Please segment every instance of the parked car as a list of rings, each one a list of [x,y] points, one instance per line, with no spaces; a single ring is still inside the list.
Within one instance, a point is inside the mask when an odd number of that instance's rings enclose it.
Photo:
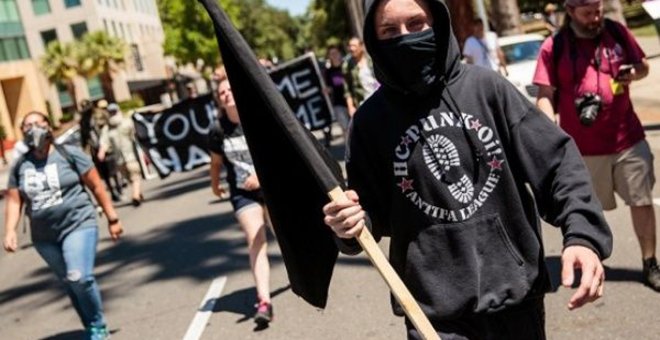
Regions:
[[[539,34],[523,34],[503,37],[499,38],[499,43],[506,57],[508,74],[507,79],[517,87],[520,92],[533,102],[535,102],[538,91],[538,87],[532,83],[533,78],[536,67],[537,59],[540,49],[545,37]]]

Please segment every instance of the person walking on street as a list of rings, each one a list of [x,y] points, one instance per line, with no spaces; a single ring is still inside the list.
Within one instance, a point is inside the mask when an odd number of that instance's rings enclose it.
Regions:
[[[505,55],[499,45],[497,33],[485,30],[483,21],[479,18],[475,18],[472,23],[473,33],[465,42],[463,53],[467,63],[483,67],[500,73],[507,76],[508,74]]]
[[[649,66],[644,53],[628,29],[619,23],[604,18],[602,0],[569,0],[565,2],[568,17],[558,34],[547,39],[542,45],[533,82],[539,86],[537,105],[551,120],[556,120],[555,111],[559,113],[559,124],[575,141],[590,172],[596,193],[604,208],[610,210],[616,208],[615,191],[630,208],[632,223],[640,245],[644,283],[660,292],[660,271],[656,258],[656,220],[653,205],[652,189],[655,182],[652,152],[646,140],[644,130],[631,102],[629,84],[648,76]]]
[[[21,126],[29,151],[16,162],[10,174],[5,209],[5,235],[3,244],[5,251],[12,252],[18,251],[18,239],[16,231],[21,213],[21,207],[25,206],[25,213],[30,222],[32,241],[35,248],[62,283],[86,331],[85,339],[106,339],[108,335],[99,288],[93,273],[98,234],[98,226],[95,207],[85,187],[90,190],[103,209],[107,217],[110,237],[116,242],[123,232],[122,226],[91,161],[79,148],[53,144],[52,129],[47,117],[41,112],[31,112],[24,117]]]
[[[241,126],[238,113],[229,82],[222,67],[217,73],[219,82],[218,87],[218,96],[220,107],[218,121],[209,133],[209,149],[211,153],[211,161],[210,174],[212,191],[219,198],[225,198],[225,191],[220,182],[220,173],[223,166],[227,168],[227,182],[229,186],[230,200],[236,217],[245,235],[248,247],[251,269],[256,285],[257,295],[256,312],[253,320],[260,326],[267,326],[273,319],[273,308],[269,289],[270,272],[267,251],[267,212],[260,186]]]
[[[91,102],[84,100],[80,103],[82,108],[81,113],[80,129],[81,133],[81,143],[83,148],[91,157],[98,172],[105,183],[107,189],[110,193],[113,201],[118,202],[121,200],[122,192],[122,188],[117,179],[116,172],[116,167],[114,163],[114,157],[107,154],[103,161],[97,158],[100,145],[100,137],[108,127],[109,115],[107,111],[108,102],[104,99],[100,99],[95,107]]]
[[[328,46],[327,55],[327,62],[324,74],[325,80],[333,107],[333,112],[337,122],[340,126],[345,138],[347,135],[348,128],[350,121],[345,95],[345,83],[346,83],[342,69],[342,56],[339,46]]]
[[[544,24],[546,28],[549,32],[549,35],[554,35],[560,26],[559,23],[559,19],[556,11],[558,7],[552,3],[548,3],[544,8]]]
[[[352,117],[358,107],[372,94],[377,90],[380,85],[375,78],[373,70],[373,66],[370,58],[364,50],[364,45],[361,39],[357,37],[353,37],[349,41],[348,47],[351,55],[343,63],[342,68],[346,84],[345,89],[345,97],[349,115]]]
[[[114,154],[117,167],[124,178],[129,180],[131,184],[132,194],[132,205],[138,208],[143,200],[143,196],[141,190],[141,181],[142,175],[140,166],[136,156],[134,135],[135,137],[135,129],[132,120],[124,117],[119,107],[115,102],[108,105],[108,111],[110,116],[108,120],[108,129],[104,129],[100,139],[100,146],[97,158],[102,161],[105,159],[107,153],[110,152]]]
[[[591,186],[588,173],[571,138],[553,124],[506,79],[481,67],[461,63],[458,44],[451,29],[449,11],[442,0],[367,0],[364,30],[365,44],[374,62],[375,70],[382,87],[361,106],[353,118],[347,153],[348,201],[327,204],[323,209],[326,223],[341,240],[340,251],[354,255],[360,248],[354,239],[367,225],[376,239],[390,235],[390,261],[442,339],[545,339],[543,297],[550,288],[549,274],[545,262],[539,215],[562,231],[563,241],[561,282],[566,287],[579,286],[566,305],[571,311],[597,299],[603,294],[604,270],[601,261],[611,254],[611,233]],[[409,339],[421,338],[410,321],[406,320]],[[577,268],[583,273],[578,283],[574,272]],[[400,307],[394,305],[395,313],[402,315]]]

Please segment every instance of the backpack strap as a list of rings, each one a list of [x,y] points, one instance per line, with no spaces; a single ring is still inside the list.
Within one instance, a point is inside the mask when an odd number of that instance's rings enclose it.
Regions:
[[[82,188],[87,194],[91,202],[96,206],[99,206],[95,199],[93,194],[89,191],[83,180],[82,174],[78,168],[76,160],[66,148],[64,145],[58,144],[53,143],[54,148],[64,157],[78,176],[80,184]]]
[[[20,173],[20,168],[22,164],[25,160],[25,154],[21,154],[17,160],[14,163],[12,167],[12,174],[16,179],[18,183],[18,181]]]
[[[64,145],[57,144],[53,144],[54,148],[64,157],[78,176],[82,184],[82,175],[79,170],[76,162],[74,157],[70,154]]]

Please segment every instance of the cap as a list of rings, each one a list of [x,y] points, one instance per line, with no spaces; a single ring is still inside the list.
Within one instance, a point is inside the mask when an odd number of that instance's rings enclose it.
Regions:
[[[590,5],[603,2],[601,1],[603,0],[566,0],[565,2],[565,6],[578,7]]]
[[[114,112],[119,110],[119,106],[115,103],[112,103],[107,106],[107,110],[110,112]]]
[[[108,103],[107,100],[103,99],[102,99],[97,102],[97,107],[103,109],[108,107]]]

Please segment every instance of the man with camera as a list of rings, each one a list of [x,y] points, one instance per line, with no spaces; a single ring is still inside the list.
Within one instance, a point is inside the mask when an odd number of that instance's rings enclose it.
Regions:
[[[656,241],[655,215],[652,203],[652,188],[655,182],[652,155],[641,124],[632,105],[628,86],[631,82],[646,77],[649,71],[649,66],[644,53],[626,27],[603,17],[603,0],[566,0],[565,4],[567,15],[563,27],[553,36],[546,39],[540,51],[534,82],[539,87],[537,106],[553,120],[558,111],[560,126],[573,137],[590,171],[595,191],[605,210],[616,208],[614,191],[630,206],[633,225],[642,252],[644,282],[654,290],[660,291],[660,271],[655,257]]]

